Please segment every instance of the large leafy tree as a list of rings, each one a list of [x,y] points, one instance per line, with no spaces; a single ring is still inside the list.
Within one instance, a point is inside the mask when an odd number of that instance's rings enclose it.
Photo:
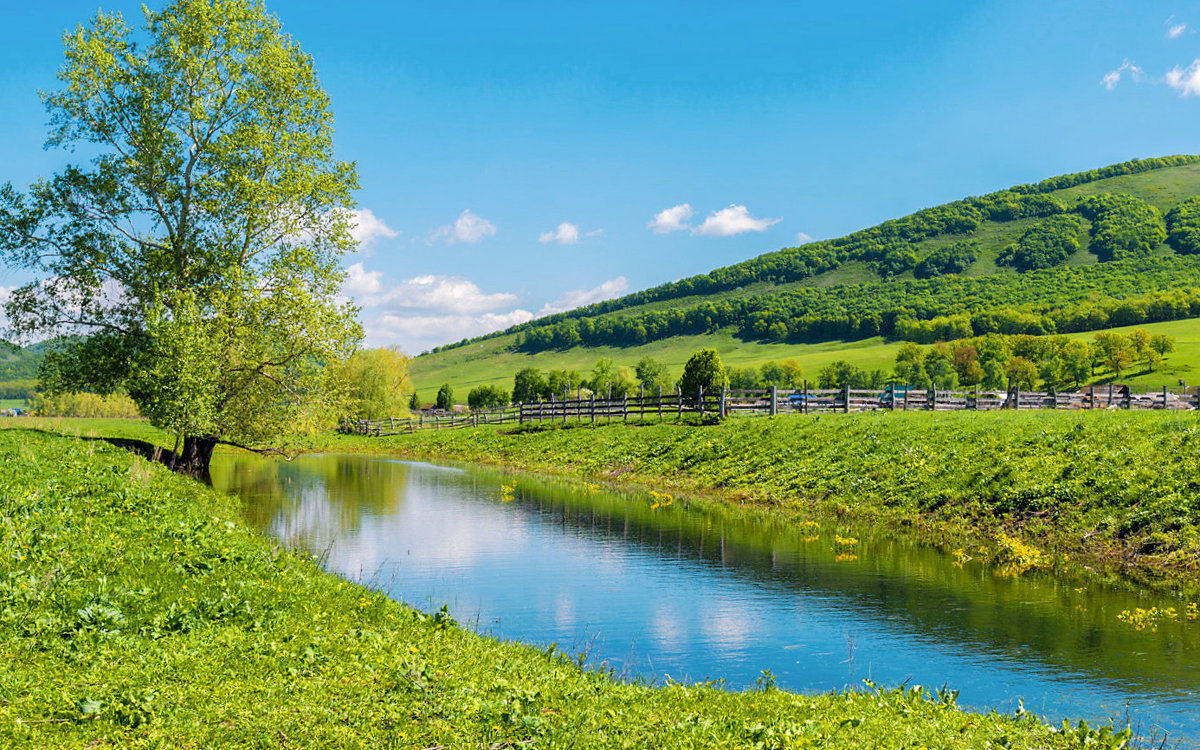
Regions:
[[[79,333],[47,359],[43,374],[48,386],[64,390],[127,391],[153,423],[176,434],[184,466],[203,471],[217,443],[258,447],[325,423],[341,408],[344,395],[332,366],[351,353],[361,333],[350,307],[338,301],[341,255],[353,246],[349,227],[356,168],[334,158],[329,100],[319,85],[311,61],[257,0],[178,0],[160,11],[145,10],[145,26],[137,33],[119,15],[102,13],[64,38],[66,61],[59,74],[62,89],[42,96],[52,118],[48,146],[65,147],[93,157],[21,192],[8,185],[0,186],[0,257],[31,270],[38,279],[14,292],[6,308],[12,328],[23,337]]]

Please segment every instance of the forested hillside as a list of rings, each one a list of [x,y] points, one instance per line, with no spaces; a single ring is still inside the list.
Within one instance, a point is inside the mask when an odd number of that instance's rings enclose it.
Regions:
[[[1022,334],[1066,333],[1200,316],[1200,156],[1174,156],[1123,163],[937,206],[842,237],[780,250],[725,268],[514,327],[484,339],[505,338],[505,349],[529,353],[577,347],[634,346],[675,336],[731,330],[745,341],[800,343],[884,337],[928,343],[991,333]]]

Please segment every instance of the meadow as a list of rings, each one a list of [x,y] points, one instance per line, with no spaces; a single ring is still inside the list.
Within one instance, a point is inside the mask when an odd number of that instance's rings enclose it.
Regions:
[[[576,347],[563,351],[548,351],[531,354],[507,350],[510,337],[489,339],[413,359],[411,373],[414,388],[423,402],[431,402],[442,383],[450,383],[461,400],[476,385],[489,385],[512,391],[514,374],[524,367],[535,367],[544,372],[553,369],[574,369],[587,376],[599,357],[610,357],[619,365],[632,367],[643,357],[650,357],[664,363],[675,378],[682,373],[684,363],[697,349],[709,347],[717,349],[725,366],[758,366],[764,362],[795,358],[802,366],[806,377],[814,381],[821,367],[840,359],[868,371],[880,369],[890,373],[902,342],[877,337],[855,341],[834,341],[811,344],[796,344],[743,341],[727,330],[713,334],[675,337],[632,347]],[[1126,335],[1135,328],[1144,328],[1152,334],[1164,334],[1175,338],[1176,349],[1157,371],[1135,370],[1122,376],[1121,381],[1140,389],[1158,390],[1163,386],[1178,387],[1180,379],[1189,384],[1200,377],[1200,321],[1182,320],[1108,329]],[[1091,342],[1097,332],[1068,334],[1072,338]],[[1107,382],[1108,378],[1102,375],[1095,382]]]

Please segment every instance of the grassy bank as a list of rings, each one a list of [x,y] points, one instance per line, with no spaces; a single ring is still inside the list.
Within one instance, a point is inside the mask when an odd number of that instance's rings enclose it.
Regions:
[[[68,438],[21,430],[3,430],[0,437],[0,671],[0,745],[7,747],[640,747],[1067,747],[1102,736],[1093,730],[1054,731],[1031,718],[963,713],[948,693],[937,700],[919,689],[801,696],[772,689],[734,694],[708,686],[619,684],[601,673],[580,670],[566,655],[472,635],[438,615],[425,615],[320,571],[312,559],[273,546],[241,523],[236,502],[101,441]]]
[[[330,437],[327,448],[391,451],[414,458],[446,458],[702,493],[777,510],[908,527],[937,544],[992,556],[997,563],[1083,565],[1194,590],[1200,585],[1200,417],[1193,413],[1101,412],[890,413],[734,419],[713,427],[609,425],[506,434],[493,429],[428,432],[391,438]],[[1021,550],[1014,538],[1034,548]]]

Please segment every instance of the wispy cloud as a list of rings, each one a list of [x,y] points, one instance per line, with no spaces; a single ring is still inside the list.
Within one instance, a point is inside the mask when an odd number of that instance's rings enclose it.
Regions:
[[[370,209],[363,208],[349,211],[349,222],[351,226],[351,234],[354,240],[362,247],[369,246],[378,238],[396,238],[400,233],[393,229],[375,215]]]
[[[1177,25],[1171,25],[1166,34],[1167,38],[1175,39],[1181,36],[1187,29],[1187,24],[1179,24]]]
[[[813,237],[802,231],[797,233],[796,238],[796,242],[800,245],[806,244],[814,241]]]
[[[448,244],[463,243],[476,243],[497,233],[497,228],[495,224],[475,214],[468,209],[463,211],[453,224],[440,227],[432,232],[430,238],[431,243],[443,240]]]
[[[693,216],[693,210],[690,204],[684,203],[661,211],[655,214],[653,218],[646,226],[656,234],[662,234],[689,229],[690,225],[685,222]]]
[[[366,271],[362,263],[356,263],[347,268],[347,278],[343,285],[343,293],[364,309],[383,308],[397,310],[415,310],[464,314],[477,313],[514,305],[519,301],[515,294],[503,292],[488,294],[470,280],[459,277],[440,275],[422,275],[385,285],[382,271]]]
[[[406,353],[415,354],[441,345],[498,331],[533,319],[533,313],[522,309],[515,309],[508,312],[494,313],[490,312],[477,315],[446,314],[442,315],[407,315],[390,312],[363,320],[365,343],[369,346],[399,345]]]
[[[537,317],[565,311],[597,302],[617,297],[628,289],[628,281],[623,275],[614,279],[606,281],[596,287],[586,290],[572,290],[564,293],[554,300],[545,304],[537,313]]]
[[[578,244],[580,236],[579,226],[565,221],[558,225],[555,230],[544,232],[539,236],[539,242],[544,244],[553,242],[561,245]]]
[[[1165,80],[1166,84],[1180,93],[1182,97],[1192,96],[1200,94],[1200,58],[1196,58],[1187,68],[1182,69],[1177,66],[1166,73]]]
[[[1135,83],[1139,83],[1145,79],[1145,73],[1141,68],[1126,59],[1119,67],[1105,74],[1102,78],[1100,83],[1106,90],[1113,91],[1120,81],[1124,73],[1128,72],[1129,76]]]
[[[730,236],[748,232],[761,232],[782,220],[778,218],[770,219],[761,219],[753,217],[749,212],[746,206],[733,204],[726,208],[712,213],[706,218],[702,225],[692,230],[693,234],[709,236]]]

